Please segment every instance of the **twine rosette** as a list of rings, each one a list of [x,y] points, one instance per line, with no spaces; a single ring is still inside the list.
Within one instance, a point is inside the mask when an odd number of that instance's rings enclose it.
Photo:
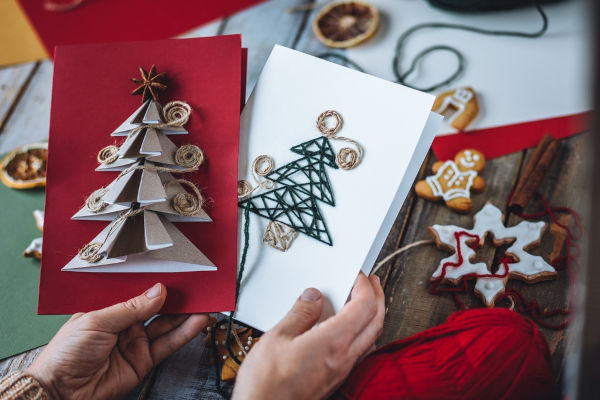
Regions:
[[[337,132],[341,129],[343,122],[341,115],[337,111],[331,110],[326,110],[318,116],[316,124],[317,128],[323,136],[329,139],[345,141],[354,145],[356,149],[348,147],[344,147],[336,154],[336,162],[343,170],[351,170],[358,166],[362,159],[363,155],[363,151],[360,145],[355,140],[341,136],[336,136]],[[327,127],[327,121],[332,118],[335,120],[335,124],[331,127]]]
[[[239,180],[237,185],[238,191],[238,198],[243,199],[249,196],[258,189],[262,189],[269,190],[275,188],[275,183],[269,179],[262,179],[272,172],[275,164],[273,158],[267,155],[260,155],[255,158],[252,164],[251,169],[252,176],[255,183],[254,188],[247,180]]]
[[[100,212],[106,208],[108,204],[102,200],[103,196],[109,191],[105,188],[101,188],[96,190],[86,199],[85,204],[86,208],[92,212],[96,213]]]
[[[199,189],[191,182],[184,179],[177,179],[167,182],[165,187],[174,182],[176,182],[193,190],[193,194],[186,191],[177,193],[172,199],[171,202],[172,207],[181,215],[188,216],[192,216],[197,214],[201,211],[205,201]]]

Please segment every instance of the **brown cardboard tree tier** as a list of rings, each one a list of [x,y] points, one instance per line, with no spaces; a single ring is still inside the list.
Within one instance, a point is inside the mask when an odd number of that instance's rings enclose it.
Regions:
[[[111,136],[127,136],[119,149],[111,145],[100,152],[98,171],[121,171],[114,181],[90,194],[85,205],[71,218],[77,220],[98,220],[113,221],[79,252],[62,270],[86,272],[164,272],[209,271],[218,269],[187,237],[176,228],[173,222],[213,222],[202,208],[202,197],[197,188],[190,182],[176,178],[171,174],[195,171],[202,162],[204,156],[198,147],[188,145],[178,148],[166,135],[189,134],[183,127],[189,116],[189,105],[180,102],[168,103],[169,112],[165,112],[157,101],[150,98],[113,132]]]

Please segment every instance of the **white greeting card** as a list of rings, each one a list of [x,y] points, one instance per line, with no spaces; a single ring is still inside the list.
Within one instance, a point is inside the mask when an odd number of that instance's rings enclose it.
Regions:
[[[263,236],[270,219],[259,215],[257,204],[273,205],[270,197],[286,202],[291,192],[279,198],[278,194],[284,193],[286,185],[276,181],[273,189],[257,188],[251,195],[255,212],[249,212],[249,245],[235,318],[260,330],[268,330],[282,318],[305,288],[314,287],[320,290],[327,300],[327,315],[339,311],[346,301],[359,270],[369,272],[409,191],[441,121],[441,117],[430,112],[434,96],[420,92],[280,46],[275,46],[242,113],[239,178],[255,186],[251,165],[256,156],[269,155],[274,159],[275,168],[297,164],[300,183],[307,182],[306,160],[317,157],[318,140],[308,146],[298,146],[323,137],[316,124],[317,117],[326,110],[335,110],[344,122],[336,135],[354,139],[363,149],[363,158],[356,168],[349,170],[337,167],[331,154],[351,145],[340,140],[328,139],[331,147],[315,166],[316,175],[307,179],[314,183],[324,179],[328,180],[333,201],[328,198],[328,191],[321,187],[324,200],[301,204],[299,209],[274,212],[272,220],[285,221],[287,216],[310,214],[316,228],[327,231],[329,236],[321,241],[301,230],[285,252],[263,244]],[[244,249],[244,212],[239,210],[239,259]],[[296,190],[313,190],[311,186],[300,186]],[[324,169],[327,177],[319,176]]]

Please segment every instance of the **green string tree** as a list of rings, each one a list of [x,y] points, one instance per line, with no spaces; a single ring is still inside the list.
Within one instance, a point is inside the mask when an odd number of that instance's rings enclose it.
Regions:
[[[342,125],[341,117],[337,112],[329,110],[321,114],[317,120],[317,127],[323,136],[294,146],[290,150],[302,157],[274,170],[272,158],[264,156],[258,157],[253,164],[253,172],[265,178],[258,187],[241,193],[242,198],[239,202],[240,208],[270,220],[263,237],[263,242],[285,252],[299,232],[331,246],[333,242],[320,209],[318,201],[335,207],[335,200],[326,167],[335,168],[352,169],[359,163],[362,153],[360,146],[353,140],[335,135]],[[359,151],[343,147],[336,156],[329,139],[343,140],[354,144]],[[267,188],[272,190],[249,196],[258,188]],[[335,119],[334,127],[327,127],[327,118]],[[260,170],[260,162],[267,162],[267,168]]]

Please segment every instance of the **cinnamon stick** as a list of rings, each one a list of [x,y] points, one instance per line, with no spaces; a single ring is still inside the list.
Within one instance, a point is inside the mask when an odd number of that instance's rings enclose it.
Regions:
[[[546,133],[540,141],[530,159],[522,172],[519,180],[515,189],[513,199],[517,193],[521,191],[527,179],[532,173],[535,167],[538,163],[543,153],[544,153],[548,146],[555,139],[550,135]]]
[[[538,188],[542,180],[549,168],[552,162],[560,149],[561,143],[549,135],[545,135],[540,142],[531,158],[525,168],[518,182],[511,200],[509,204],[509,208],[512,212],[519,213],[523,212],[535,192]]]

